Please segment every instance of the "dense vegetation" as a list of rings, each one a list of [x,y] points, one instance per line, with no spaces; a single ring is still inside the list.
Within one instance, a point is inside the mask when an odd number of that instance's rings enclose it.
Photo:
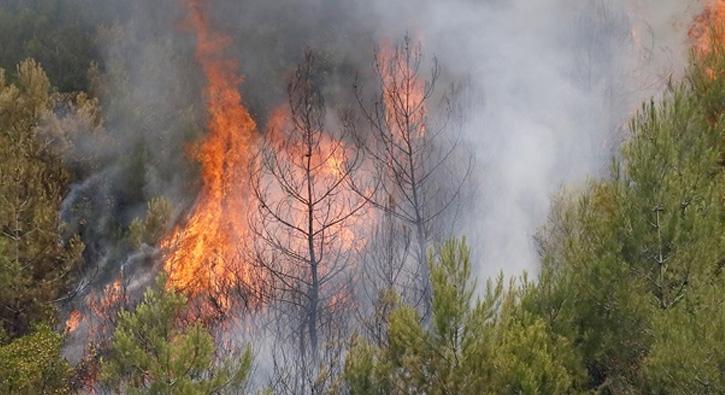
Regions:
[[[718,48],[691,63],[684,81],[672,84],[661,100],[645,103],[630,124],[630,133],[606,178],[560,192],[549,219],[537,237],[541,261],[536,277],[496,278],[479,285],[472,277],[472,267],[487,262],[471,262],[469,248],[464,239],[453,239],[432,250],[427,260],[432,291],[429,314],[407,304],[395,289],[381,289],[371,318],[377,331],[361,331],[347,339],[339,370],[326,390],[356,394],[420,393],[435,394],[521,394],[586,393],[725,394],[725,143],[725,50]],[[60,220],[61,203],[73,180],[73,164],[62,160],[63,150],[78,137],[46,133],[54,128],[41,128],[59,108],[92,115],[100,111],[96,101],[80,91],[87,88],[86,72],[94,56],[91,32],[72,15],[54,12],[54,1],[40,1],[48,18],[24,17],[29,11],[22,0],[0,10],[0,64],[7,68],[0,75],[0,393],[69,393],[83,390],[81,369],[71,366],[60,354],[65,334],[56,309],[78,281],[77,270],[82,265],[84,245]],[[234,354],[217,347],[208,327],[184,318],[185,297],[166,288],[163,274],[135,308],[123,309],[114,320],[116,325],[106,350],[99,351],[99,387],[126,393],[174,393],[195,394],[244,392],[252,369],[255,345]],[[146,218],[130,221],[130,230],[121,231],[129,249],[158,243],[171,211],[168,201],[152,200]],[[43,35],[23,36],[15,26],[32,22]]]
[[[425,326],[413,308],[398,305],[395,295],[381,294],[380,306],[385,313],[386,333],[382,340],[354,339],[347,357],[344,376],[351,393],[541,393],[647,393],[712,394],[725,392],[725,218],[722,207],[725,200],[725,118],[725,66],[723,54],[717,51],[691,67],[685,82],[671,87],[662,101],[647,103],[631,123],[629,140],[625,143],[608,179],[590,182],[584,190],[563,192],[539,238],[542,263],[538,280],[532,282],[525,277],[516,282],[489,281],[481,297],[476,297],[466,243],[451,241],[442,248],[430,271],[434,291],[432,319]]]
[[[78,90],[87,87],[86,72],[95,55],[92,43],[94,28],[86,22],[82,10],[91,8],[83,6],[83,1],[72,1],[72,6],[63,5],[59,0],[43,0],[23,1],[12,0],[4,2],[0,10],[0,37],[3,37],[3,44],[0,48],[0,67],[11,69],[18,63],[27,58],[32,58],[43,64],[46,71],[56,85],[63,90]]]

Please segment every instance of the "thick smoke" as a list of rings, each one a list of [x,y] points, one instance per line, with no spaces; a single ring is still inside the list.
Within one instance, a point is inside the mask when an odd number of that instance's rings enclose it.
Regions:
[[[509,274],[536,270],[537,259],[532,236],[545,220],[551,198],[562,186],[605,174],[607,164],[625,133],[624,124],[640,101],[661,91],[670,76],[680,74],[686,59],[686,26],[699,8],[696,0],[590,0],[208,0],[210,15],[217,30],[230,35],[229,56],[236,59],[245,78],[239,89],[262,130],[269,112],[285,100],[286,77],[309,48],[322,58],[326,98],[335,111],[350,105],[354,77],[370,78],[375,46],[383,40],[400,40],[406,33],[421,41],[428,59],[435,55],[443,70],[443,82],[466,87],[460,97],[465,121],[461,133],[476,162],[458,221],[450,230],[453,235],[467,235],[477,257],[478,273],[482,279],[502,270]],[[154,270],[154,251],[119,247],[119,237],[134,217],[143,216],[148,200],[163,195],[175,203],[177,219],[193,204],[198,186],[198,175],[186,147],[204,134],[203,76],[194,60],[193,35],[185,26],[183,0],[99,2],[97,16],[102,24],[97,38],[103,58],[97,78],[104,119],[102,137],[68,156],[75,163],[93,152],[94,164],[79,171],[80,179],[66,199],[62,216],[87,242],[88,283],[98,288],[110,283],[123,270],[125,276],[146,281]]]
[[[50,125],[65,130],[72,141],[71,148],[64,152],[66,161],[78,180],[72,187],[61,206],[61,218],[68,223],[67,232],[80,234],[86,245],[84,274],[66,308],[80,310],[86,319],[80,328],[72,334],[67,349],[67,355],[77,360],[80,356],[94,319],[88,301],[104,292],[105,288],[118,280],[131,301],[139,297],[147,285],[151,284],[158,267],[158,251],[146,245],[134,248],[127,241],[128,227],[134,218],[143,217],[150,200],[156,197],[165,197],[177,204],[177,214],[194,200],[197,179],[194,168],[185,156],[186,147],[204,132],[198,117],[201,111],[198,88],[201,84],[193,59],[193,46],[189,36],[180,33],[179,21],[184,17],[176,1],[158,1],[153,8],[139,1],[100,3],[90,24],[99,25],[96,40],[103,59],[89,71],[91,93],[99,99],[101,119],[95,120],[80,108],[58,113]]]
[[[618,143],[624,138],[626,122],[641,101],[661,92],[670,77],[677,78],[686,59],[686,28],[698,6],[684,1],[584,1],[563,0],[529,1],[506,1],[400,2],[394,7],[377,6],[383,26],[395,26],[399,33],[404,27],[395,21],[406,21],[421,32],[427,50],[436,54],[443,65],[470,82],[474,99],[469,109],[470,122],[465,126],[465,134],[474,148],[477,164],[473,179],[478,189],[469,206],[469,212],[460,223],[456,233],[468,234],[478,258],[478,270],[483,278],[502,270],[509,274],[536,270],[537,259],[533,236],[546,218],[552,196],[564,185],[581,182],[587,178],[603,175]],[[413,18],[399,19],[396,15],[408,15]]]
[[[234,39],[230,49],[246,79],[240,88],[259,123],[264,124],[267,112],[284,101],[285,78],[307,48],[320,52],[326,63],[328,93],[344,105],[355,73],[369,73],[375,44],[385,39],[395,41],[407,33],[422,41],[426,54],[436,56],[451,78],[468,83],[465,136],[473,145],[476,164],[472,179],[477,188],[466,208],[471,212],[454,232],[468,234],[481,257],[479,270],[486,276],[504,268],[508,274],[536,267],[532,236],[545,218],[551,194],[564,184],[600,174],[621,136],[621,127],[639,101],[660,91],[669,76],[681,70],[686,53],[684,27],[697,7],[680,1],[575,1],[571,0],[523,1],[373,1],[285,0],[272,2],[261,0],[231,1],[212,0],[208,3],[217,28]],[[203,83],[193,59],[190,32],[183,27],[184,10],[179,1],[144,2],[128,0],[125,7],[114,5],[115,21],[99,31],[106,91],[101,93],[108,132],[114,138],[113,150],[105,146],[101,169],[78,184],[65,204],[68,208],[79,195],[100,200],[94,208],[90,240],[100,243],[116,230],[108,217],[120,218],[121,225],[142,214],[147,200],[155,196],[168,196],[182,205],[193,202],[194,182],[184,147],[200,133],[199,114],[203,111],[198,86]],[[100,245],[104,253],[112,247]]]
[[[455,83],[465,87],[459,101],[464,114],[461,135],[475,161],[462,206],[449,234],[468,236],[476,258],[478,276],[483,279],[502,270],[508,274],[536,270],[537,262],[533,236],[546,219],[552,195],[563,186],[603,175],[618,143],[627,135],[623,125],[641,100],[660,93],[669,77],[680,73],[686,58],[686,27],[698,8],[697,3],[674,0],[623,1],[531,0],[414,0],[208,0],[212,25],[232,38],[227,54],[236,60],[245,80],[239,88],[262,131],[269,112],[285,101],[286,78],[309,48],[320,56],[327,100],[333,114],[352,104],[352,86],[356,75],[369,85],[375,46],[384,40],[397,41],[407,34],[420,41],[428,58],[436,56],[443,70],[442,84]],[[93,24],[101,23],[97,41],[103,58],[92,84],[102,106],[103,124],[95,125],[80,113],[62,116],[63,129],[94,130],[80,136],[66,157],[80,178],[63,203],[62,216],[70,225],[69,231],[81,233],[87,245],[87,274],[69,308],[85,309],[87,297],[114,282],[121,275],[129,294],[136,299],[158,270],[158,252],[151,247],[131,248],[122,237],[133,218],[143,216],[149,200],[162,195],[175,203],[174,219],[180,220],[195,201],[199,180],[196,165],[188,157],[187,147],[204,135],[205,116],[201,88],[205,82],[194,57],[194,36],[184,24],[185,8],[180,0],[98,2]],[[274,349],[272,335],[264,328],[251,328],[243,321],[237,328],[222,334],[239,343],[252,336],[260,356],[268,356]],[[93,322],[84,322],[67,344],[66,355],[79,359]],[[261,372],[271,371],[269,357],[257,358]]]
[[[535,270],[537,261],[533,236],[546,218],[551,197],[564,185],[603,175],[616,146],[624,138],[626,122],[641,101],[661,92],[670,77],[677,77],[686,62],[686,28],[700,7],[696,1],[552,0],[531,1],[469,0],[437,1],[378,0],[374,1],[345,0],[267,1],[262,0],[237,2],[216,0],[212,2],[221,28],[234,36],[234,47],[247,80],[241,89],[262,123],[266,111],[283,100],[285,76],[307,46],[323,54],[329,65],[328,92],[345,105],[353,76],[370,72],[374,46],[383,40],[398,40],[407,33],[420,40],[428,57],[436,56],[446,74],[445,82],[463,83],[467,88],[462,99],[467,122],[463,129],[464,139],[469,142],[476,162],[465,204],[466,213],[450,232],[468,236],[478,257],[478,270],[483,278],[502,270],[509,274]]]
[[[285,75],[308,47],[320,52],[329,63],[328,92],[345,105],[355,73],[369,74],[375,45],[384,40],[398,40],[406,34],[421,41],[426,55],[437,58],[445,73],[445,82],[456,82],[467,87],[461,99],[467,120],[462,131],[476,160],[464,214],[450,232],[468,236],[478,257],[478,271],[483,278],[502,270],[509,274],[535,270],[537,261],[533,236],[545,220],[552,196],[564,185],[602,175],[624,134],[626,122],[641,101],[662,91],[670,77],[677,77],[686,62],[686,28],[700,7],[695,1],[553,0],[530,1],[464,0],[442,1],[360,0],[252,1],[234,2],[217,0],[212,2],[221,29],[232,33],[242,72],[248,77],[241,90],[262,123],[266,111],[283,101]]]

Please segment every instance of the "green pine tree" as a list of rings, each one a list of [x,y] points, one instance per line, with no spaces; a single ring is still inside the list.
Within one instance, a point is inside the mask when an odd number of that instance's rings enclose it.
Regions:
[[[186,299],[182,294],[166,289],[165,275],[158,279],[155,289],[149,288],[135,311],[121,311],[109,354],[101,363],[101,381],[113,390],[125,393],[138,394],[214,394],[237,391],[243,386],[251,369],[252,357],[251,351],[248,347],[240,356],[219,361],[215,360],[216,351],[213,339],[200,322],[184,327],[178,320],[186,304]]]
[[[571,393],[582,375],[579,362],[570,343],[563,337],[552,335],[545,322],[522,309],[521,299],[527,297],[531,287],[525,280],[520,286],[513,282],[506,288],[501,277],[495,282],[489,282],[484,298],[473,302],[474,285],[471,279],[470,253],[464,241],[451,240],[443,245],[439,257],[430,257],[431,280],[433,291],[431,324],[423,324],[415,309],[409,306],[396,307],[389,315],[386,345],[374,345],[359,337],[354,339],[346,361],[344,376],[349,391],[354,394],[378,393],[479,394],[518,393],[529,394]]]
[[[17,65],[17,84],[8,84],[1,69],[0,72],[0,178],[0,252],[6,259],[0,270],[0,326],[11,336],[20,335],[28,331],[34,321],[51,319],[53,309],[52,303],[69,284],[69,272],[80,263],[83,246],[77,237],[63,241],[59,211],[62,198],[68,187],[69,177],[60,160],[50,147],[49,138],[41,134],[37,126],[52,104],[51,85],[39,64],[30,59]]]
[[[48,325],[40,325],[33,329],[32,333],[16,339],[5,345],[0,345],[0,393],[7,394],[69,394],[72,370],[68,363],[60,356],[62,341],[61,335],[55,332]]]
[[[576,347],[588,371],[590,388],[603,393],[643,392],[652,393],[725,393],[724,325],[725,291],[722,272],[725,265],[725,176],[723,170],[725,125],[722,115],[725,104],[725,51],[717,47],[710,55],[694,62],[685,82],[671,86],[662,101],[645,104],[630,125],[631,136],[622,149],[621,160],[615,161],[611,178],[592,183],[582,192],[562,196],[540,240],[544,264],[536,296],[529,307],[546,320],[555,332],[571,340]]]
[[[171,204],[168,199],[161,197],[151,199],[148,203],[146,215],[143,219],[135,218],[129,226],[128,239],[131,247],[137,249],[143,244],[154,245],[160,240],[168,229],[167,228],[171,214]]]

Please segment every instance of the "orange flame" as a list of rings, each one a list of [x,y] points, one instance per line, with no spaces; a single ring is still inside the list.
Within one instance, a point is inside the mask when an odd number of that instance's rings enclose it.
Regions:
[[[78,328],[83,318],[81,312],[75,309],[69,314],[69,318],[66,321],[65,325],[65,329],[66,333],[71,333],[75,332]]]
[[[401,139],[400,143],[406,143],[410,140],[423,137],[426,132],[425,119],[426,115],[425,100],[425,84],[418,76],[417,64],[410,64],[417,62],[417,48],[410,49],[414,59],[410,59],[402,48],[392,46],[384,42],[378,55],[378,62],[382,79],[383,91],[383,99],[385,110],[385,120],[394,137]]]
[[[91,313],[100,321],[106,320],[113,321],[117,313],[127,302],[126,291],[122,284],[122,277],[119,277],[112,283],[106,286],[102,292],[93,292],[86,297],[86,303]],[[108,330],[104,322],[98,329],[103,330]]]
[[[702,14],[697,17],[687,33],[692,42],[692,46],[696,54],[700,56],[708,55],[713,49],[713,40],[719,41],[719,44],[725,44],[725,0],[712,0],[705,8]]]
[[[205,90],[208,117],[208,136],[195,148],[194,156],[200,162],[202,182],[200,194],[192,212],[185,223],[179,226],[161,242],[168,254],[165,261],[165,269],[169,275],[169,285],[193,295],[216,291],[239,282],[252,283],[252,274],[248,266],[242,262],[239,251],[240,245],[247,236],[246,221],[247,215],[246,170],[257,135],[256,125],[248,111],[242,104],[242,99],[237,87],[243,78],[235,71],[236,63],[224,57],[224,51],[230,41],[228,37],[212,30],[208,24],[205,8],[206,0],[185,0],[189,15],[188,22],[196,36],[196,57],[208,81]]]
[[[333,184],[338,184],[348,176],[346,167],[349,160],[353,155],[351,149],[345,142],[325,133],[320,133],[315,144],[314,152],[310,158],[310,166],[314,170],[313,185],[315,190],[329,190]],[[266,138],[274,150],[279,153],[291,164],[293,169],[301,169],[305,167],[304,160],[307,156],[307,148],[302,142],[289,136],[289,131],[295,129],[287,105],[282,105],[273,110],[267,125]],[[356,251],[361,249],[365,243],[363,232],[363,220],[371,221],[371,217],[364,209],[356,214],[334,226],[323,237],[328,244],[333,238],[342,251]],[[327,215],[338,214],[353,208],[355,202],[360,199],[355,192],[344,187],[336,188],[334,198],[330,197],[331,203]],[[300,228],[304,228],[307,219],[305,210],[290,210],[294,218],[289,218],[290,222]],[[303,251],[307,248],[306,242],[300,239],[290,238],[290,242],[294,250]],[[277,196],[272,196],[272,200],[279,201],[284,192],[277,190],[272,190]],[[294,172],[300,179],[305,178],[301,172]]]

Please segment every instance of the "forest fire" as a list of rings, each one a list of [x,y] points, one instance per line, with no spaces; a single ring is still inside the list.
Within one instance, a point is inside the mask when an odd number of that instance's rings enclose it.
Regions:
[[[312,170],[311,185],[315,191],[336,190],[330,204],[325,210],[315,217],[315,226],[320,226],[330,217],[336,217],[342,212],[353,210],[359,197],[354,191],[336,187],[350,181],[349,166],[356,162],[354,150],[345,142],[319,130],[312,131],[314,142],[312,146],[306,145],[306,136],[303,131],[298,130],[298,124],[292,120],[288,106],[284,105],[276,108],[272,113],[268,122],[265,137],[271,147],[280,158],[284,158],[290,165],[289,177],[301,180],[306,177],[303,171],[306,167],[304,162],[309,155],[309,166]],[[375,222],[363,211],[359,211],[344,220],[331,225],[319,239],[324,244],[334,244],[339,246],[340,250],[345,252],[358,251],[365,245],[363,228]],[[290,223],[301,230],[309,219],[306,210],[290,210]],[[294,251],[304,251],[308,248],[306,239],[301,235],[289,236],[287,242]],[[268,191],[272,200],[278,201],[284,198],[286,191],[280,188]],[[322,193],[319,199],[326,199]],[[310,155],[306,153],[311,148]]]
[[[725,163],[725,0],[596,1],[304,0],[8,0],[0,1],[0,290],[0,394],[259,393],[281,394],[500,393],[529,389],[544,393],[725,393],[724,239]]]
[[[126,305],[127,299],[126,290],[123,285],[121,276],[108,285],[101,289],[93,291],[86,296],[84,300],[85,307],[82,311],[74,308],[69,314],[65,322],[65,332],[69,334],[73,334],[83,325],[89,326],[89,331],[87,334],[94,339],[98,339],[114,326],[108,324],[114,321],[118,312]]]
[[[394,136],[400,139],[399,143],[408,144],[413,140],[424,137],[426,130],[425,120],[426,114],[425,103],[426,99],[425,84],[418,76],[420,64],[420,47],[409,48],[410,44],[407,39],[401,48],[385,43],[378,55],[378,66],[383,88],[383,100],[385,108],[385,122]]]
[[[83,318],[83,317],[80,311],[74,308],[70,313],[65,325],[65,332],[70,333],[75,332],[78,328]]]
[[[703,13],[698,16],[688,31],[688,35],[692,43],[692,47],[698,56],[708,55],[713,50],[713,40],[717,40],[721,44],[725,44],[725,0],[714,0],[707,4]]]
[[[257,135],[256,124],[243,104],[237,85],[243,80],[235,71],[235,62],[225,58],[223,53],[230,39],[209,28],[204,0],[188,0],[186,4],[189,13],[188,24],[196,35],[196,58],[202,67],[208,81],[205,90],[208,113],[208,135],[192,152],[201,165],[202,185],[199,197],[187,220],[179,225],[161,244],[168,253],[164,266],[169,275],[169,285],[193,295],[220,289],[241,282],[248,284],[253,282],[253,275],[241,258],[239,247],[247,235],[246,170]]]

